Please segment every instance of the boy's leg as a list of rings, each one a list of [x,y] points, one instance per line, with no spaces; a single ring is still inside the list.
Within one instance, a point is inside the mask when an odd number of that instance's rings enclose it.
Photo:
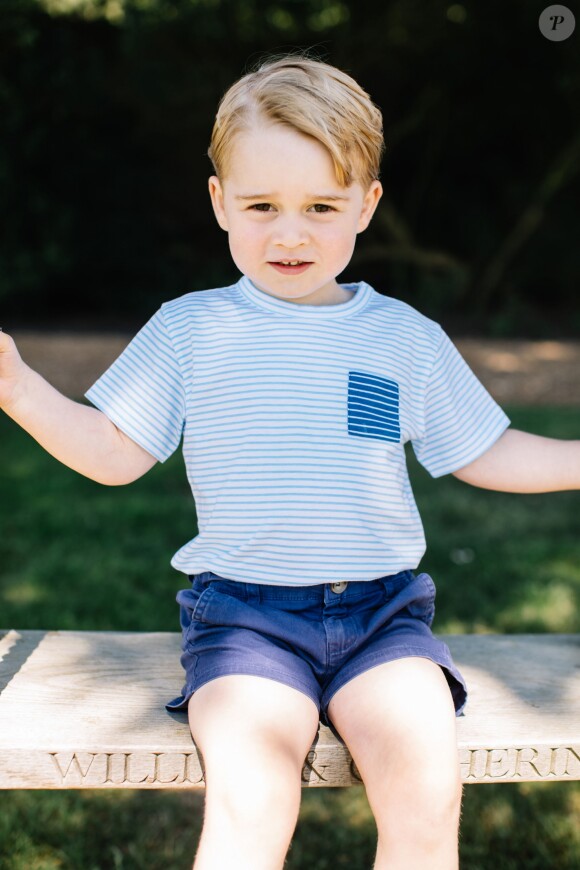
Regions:
[[[441,668],[426,658],[411,657],[380,664],[346,683],[332,698],[328,708],[328,717],[347,744],[363,780],[378,829],[378,845],[375,870],[454,870],[458,865],[458,831],[461,796],[461,783],[456,734],[455,712],[449,687]]]
[[[275,870],[282,867],[298,819],[301,791],[301,774],[305,758],[317,732],[319,715],[316,705],[303,693],[273,680],[250,675],[230,675],[214,679],[199,688],[189,701],[189,721],[194,741],[202,754],[205,768],[206,792],[204,825],[194,865],[195,870]]]

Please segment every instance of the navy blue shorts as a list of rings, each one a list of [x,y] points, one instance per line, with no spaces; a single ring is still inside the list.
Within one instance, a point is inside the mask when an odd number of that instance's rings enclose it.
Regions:
[[[328,705],[333,695],[352,678],[382,663],[410,656],[426,657],[441,666],[449,684],[457,716],[462,712],[467,697],[465,681],[453,663],[448,646],[433,635],[430,628],[435,610],[435,587],[430,575],[405,571],[371,581],[358,581],[295,587],[238,582],[207,572],[190,577],[192,588],[178,592],[183,636],[181,662],[187,675],[182,695],[166,705],[167,710],[186,709],[190,696],[205,683],[225,675],[242,674],[266,677],[292,687],[306,694],[317,705],[321,722],[332,727],[327,717]]]

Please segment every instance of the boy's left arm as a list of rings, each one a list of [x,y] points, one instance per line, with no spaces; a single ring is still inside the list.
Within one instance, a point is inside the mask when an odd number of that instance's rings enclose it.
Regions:
[[[474,486],[500,491],[519,493],[538,493],[580,489],[580,441],[567,441],[540,436],[517,430],[507,429],[493,445],[475,461],[453,473],[459,479]]]

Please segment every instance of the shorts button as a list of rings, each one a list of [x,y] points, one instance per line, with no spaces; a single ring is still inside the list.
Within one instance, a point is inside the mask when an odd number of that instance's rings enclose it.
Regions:
[[[343,581],[339,581],[341,582],[336,582],[331,584],[331,588],[334,593],[339,594],[343,592],[347,587],[347,582]]]

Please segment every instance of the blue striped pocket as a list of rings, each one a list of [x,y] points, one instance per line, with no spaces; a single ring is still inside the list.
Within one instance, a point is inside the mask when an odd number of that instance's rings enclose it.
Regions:
[[[399,387],[396,381],[362,372],[350,371],[349,375],[348,390],[348,434],[390,442],[400,442],[399,396]]]

